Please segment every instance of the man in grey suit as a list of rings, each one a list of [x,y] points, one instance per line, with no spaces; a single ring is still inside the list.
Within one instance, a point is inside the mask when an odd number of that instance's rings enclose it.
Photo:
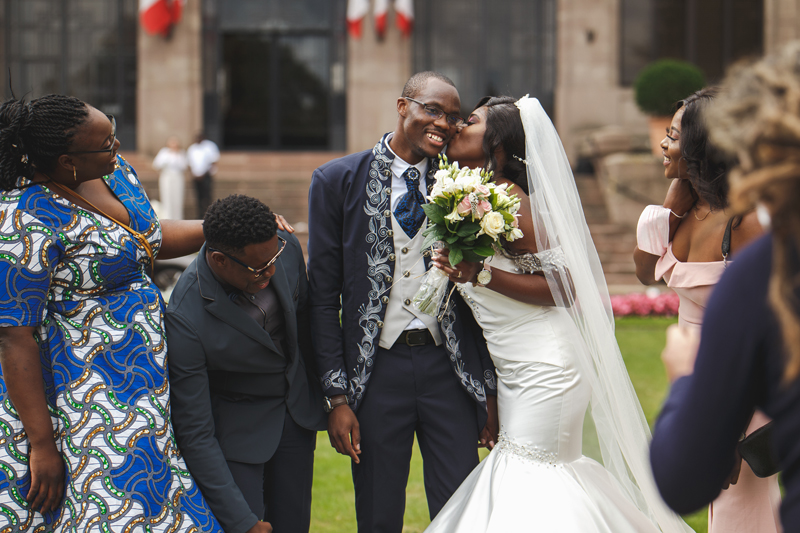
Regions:
[[[203,219],[206,242],[196,260],[187,268],[172,293],[166,316],[173,424],[178,445],[195,480],[226,533],[268,533],[273,528],[280,533],[309,532],[315,432],[326,428],[320,386],[315,378],[307,315],[307,279],[302,249],[294,235],[278,230],[274,214],[257,199],[235,194],[213,203]]]

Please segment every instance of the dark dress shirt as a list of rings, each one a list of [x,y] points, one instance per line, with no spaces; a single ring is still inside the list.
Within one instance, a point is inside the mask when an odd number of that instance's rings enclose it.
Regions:
[[[685,514],[705,506],[716,498],[734,465],[734,450],[754,408],[759,408],[774,420],[773,445],[782,466],[785,495],[781,508],[781,518],[785,531],[800,531],[800,479],[797,474],[800,463],[800,379],[788,384],[783,384],[784,358],[780,328],[767,300],[773,253],[771,235],[767,234],[743,250],[729,266],[710,298],[703,323],[701,342],[693,374],[675,381],[656,425],[650,453],[655,479],[663,498],[675,511]],[[795,253],[794,272],[800,272]]]
[[[284,343],[285,337],[285,323],[282,308],[274,288],[271,284],[255,294],[249,294],[226,285],[224,286],[232,301],[259,324],[263,327],[275,344],[278,352],[283,355],[285,351]]]

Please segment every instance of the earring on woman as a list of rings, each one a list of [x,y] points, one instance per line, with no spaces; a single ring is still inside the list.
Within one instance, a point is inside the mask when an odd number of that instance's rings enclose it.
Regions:
[[[73,171],[74,181],[78,182],[77,181],[77,173],[76,168],[77,167],[73,166]]]

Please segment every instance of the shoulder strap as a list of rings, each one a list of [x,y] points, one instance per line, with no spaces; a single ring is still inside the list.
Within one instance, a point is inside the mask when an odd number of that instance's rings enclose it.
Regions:
[[[55,186],[57,188],[63,193],[65,192],[81,200],[93,208],[98,213],[111,220],[132,234],[135,239],[135,241],[139,243],[148,256],[151,266],[153,265],[154,257],[153,251],[151,246],[145,235],[133,229],[105,212],[78,193],[72,190],[67,188],[56,182],[51,180],[48,184]]]
[[[723,262],[726,267],[728,256],[730,252],[731,244],[731,238],[732,226],[735,216],[730,218],[727,224],[726,228],[721,245],[721,249],[723,258]]]

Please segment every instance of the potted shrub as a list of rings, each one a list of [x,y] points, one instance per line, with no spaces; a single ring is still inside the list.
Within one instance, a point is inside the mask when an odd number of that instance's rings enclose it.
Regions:
[[[673,59],[662,59],[648,65],[640,72],[634,84],[635,100],[639,108],[646,114],[650,116],[650,138],[653,155],[661,156],[660,144],[670,123],[675,110],[675,104],[680,100],[703,88],[705,84],[704,76],[699,68],[687,62]]]

